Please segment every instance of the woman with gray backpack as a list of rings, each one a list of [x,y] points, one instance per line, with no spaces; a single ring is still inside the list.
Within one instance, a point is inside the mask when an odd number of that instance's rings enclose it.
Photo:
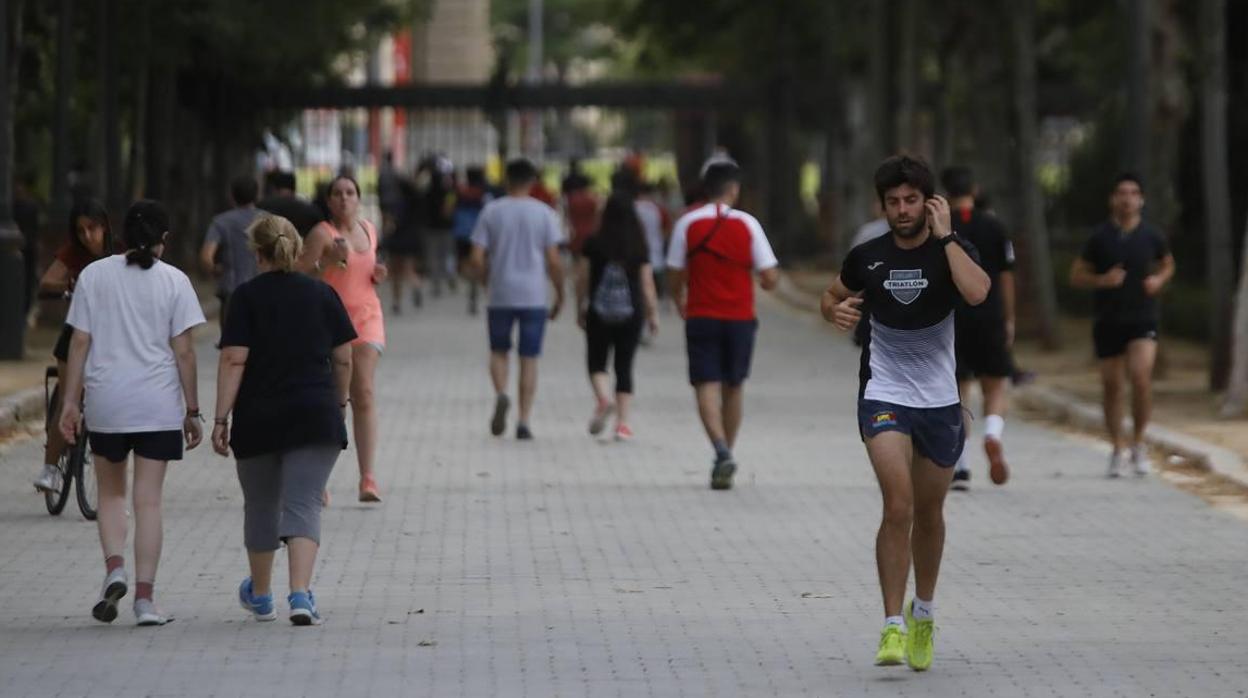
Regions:
[[[636,214],[631,196],[616,194],[609,198],[603,211],[599,231],[587,240],[577,266],[576,289],[579,312],[578,324],[586,332],[588,369],[596,403],[589,427],[590,434],[596,436],[602,433],[610,416],[615,415],[615,440],[628,440],[634,435],[629,425],[629,405],[633,390],[633,363],[643,326],[647,324],[651,334],[657,334],[657,296],[642,225]],[[614,351],[615,401],[611,400],[607,362]]]

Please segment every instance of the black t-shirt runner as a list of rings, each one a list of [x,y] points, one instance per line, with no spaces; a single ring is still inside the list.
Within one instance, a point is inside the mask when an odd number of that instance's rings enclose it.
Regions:
[[[940,241],[931,236],[919,247],[907,250],[897,247],[893,234],[889,234],[860,245],[850,251],[840,273],[841,282],[852,292],[863,292],[868,328],[862,350],[859,398],[917,408],[946,407],[960,402],[955,374],[954,309],[963,300],[953,281],[946,251]],[[972,259],[978,260],[973,246],[959,238],[954,244],[960,244]]]
[[[977,306],[970,306],[963,302],[958,307],[958,322],[978,325],[988,323],[1003,323],[1005,318],[1003,298],[999,287],[1000,273],[1013,270],[1015,261],[1013,246],[1002,223],[997,218],[976,209],[957,209],[952,212],[952,226],[960,238],[972,245],[979,255],[978,262],[989,277],[992,285],[985,301]]]
[[[336,444],[346,448],[346,428],[333,380],[331,350],[356,338],[356,332],[337,293],[327,284],[298,273],[273,271],[262,274],[239,286],[231,296],[221,343],[222,347],[241,346],[250,349],[235,406],[230,444],[237,458],[246,458],[313,444]]]
[[[257,208],[272,214],[286,218],[293,224],[300,236],[305,237],[319,223],[325,219],[316,206],[295,196],[279,196],[275,195],[264,198],[257,203]]]
[[[1123,285],[1113,289],[1098,289],[1094,291],[1094,312],[1097,322],[1126,324],[1141,323],[1156,323],[1158,318],[1156,300],[1145,292],[1143,285],[1144,278],[1151,274],[1156,263],[1170,254],[1166,240],[1156,228],[1143,221],[1132,231],[1121,231],[1109,220],[1096,227],[1081,252],[1081,258],[1091,264],[1096,274],[1102,274],[1119,265],[1125,269],[1126,275]]]

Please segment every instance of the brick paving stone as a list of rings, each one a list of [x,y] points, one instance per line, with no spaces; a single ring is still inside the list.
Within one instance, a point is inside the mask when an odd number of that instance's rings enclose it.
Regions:
[[[640,352],[634,443],[597,442],[584,432],[590,408],[581,337],[567,315],[550,328],[530,444],[489,437],[484,318],[466,318],[462,298],[446,299],[390,320],[390,344],[379,370],[381,506],[354,503],[354,453],[342,457],[331,482],[335,504],[325,512],[323,551],[314,585],[326,623],[317,629],[253,623],[237,609],[234,590],[246,567],[241,541],[242,505],[231,462],[202,447],[172,469],[166,487],[166,548],[157,586],[158,601],[177,621],[159,630],[133,628],[126,602],[119,623],[103,627],[88,617],[102,574],[95,531],[70,506],[60,518],[48,517],[27,484],[37,466],[38,444],[27,440],[0,453],[0,696],[395,696],[834,696],[1242,696],[1248,694],[1248,639],[1240,600],[1248,557],[1244,524],[1156,480],[1102,480],[1107,450],[1094,441],[1011,420],[1006,434],[1015,475],[1006,488],[990,488],[979,452],[973,492],[949,496],[948,542],[937,602],[937,659],[928,674],[871,666],[882,617],[872,552],[880,498],[855,431],[856,350],[813,319],[767,303],[748,398],[736,490],[717,494],[706,489],[710,458],[685,380],[680,324],[669,318],[655,347]],[[200,342],[202,402],[211,410],[215,352]],[[285,585],[284,556],[279,555],[276,588]]]

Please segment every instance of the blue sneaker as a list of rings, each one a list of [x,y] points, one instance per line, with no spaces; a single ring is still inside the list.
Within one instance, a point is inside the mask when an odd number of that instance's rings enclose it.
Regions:
[[[241,582],[238,591],[240,605],[244,610],[252,613],[257,621],[274,621],[277,616],[273,601],[272,594],[260,595],[254,595],[252,579],[248,577]]]
[[[309,590],[305,592],[292,592],[288,597],[290,608],[290,619],[293,624],[299,626],[319,625],[322,621],[317,610],[313,593]]]

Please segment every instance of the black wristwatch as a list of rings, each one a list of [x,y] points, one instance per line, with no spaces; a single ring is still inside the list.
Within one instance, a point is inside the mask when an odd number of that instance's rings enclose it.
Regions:
[[[956,233],[951,233],[945,237],[938,240],[942,248],[945,247],[954,242],[957,236]]]

